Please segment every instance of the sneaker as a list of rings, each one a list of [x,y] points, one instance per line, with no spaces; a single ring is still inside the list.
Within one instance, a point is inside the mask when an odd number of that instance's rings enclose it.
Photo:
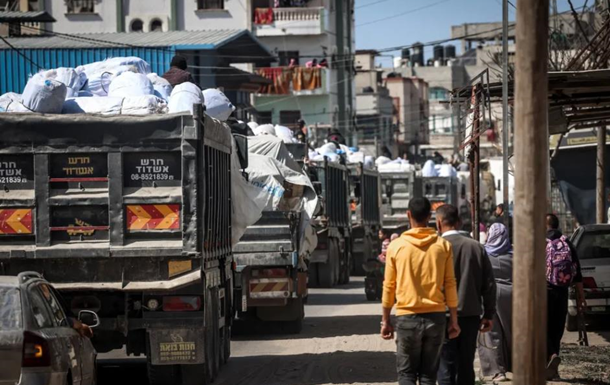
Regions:
[[[508,381],[508,380],[505,373],[497,373],[492,379],[492,383],[495,384]]]
[[[558,369],[561,362],[561,358],[557,355],[553,354],[550,359],[546,369],[546,377],[548,381],[554,380],[555,379],[559,377]]]

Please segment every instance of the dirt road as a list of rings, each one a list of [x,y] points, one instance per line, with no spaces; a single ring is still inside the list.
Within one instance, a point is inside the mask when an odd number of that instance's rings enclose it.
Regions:
[[[312,289],[307,307],[303,332],[298,335],[288,335],[276,333],[273,327],[262,327],[234,336],[232,346],[232,357],[217,379],[214,385],[315,385],[362,384],[377,385],[396,384],[394,342],[383,341],[378,335],[380,316],[380,304],[365,301],[362,278],[352,278],[353,284],[332,289]],[[574,344],[566,345],[564,351],[567,365],[562,366],[562,377],[571,378],[569,384],[610,384],[610,373],[607,378],[603,371],[609,372],[610,332],[590,332],[589,337],[592,345],[597,345],[587,350],[580,349]],[[118,353],[113,355],[102,355],[100,365],[100,385],[141,384],[146,375],[144,359],[118,360],[122,356]],[[575,343],[577,339],[576,333],[566,333],[564,343]]]

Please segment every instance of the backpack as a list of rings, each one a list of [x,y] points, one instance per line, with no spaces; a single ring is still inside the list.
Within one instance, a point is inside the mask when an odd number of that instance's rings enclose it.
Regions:
[[[577,272],[577,267],[572,258],[571,250],[566,239],[563,235],[559,238],[554,240],[547,239],[546,252],[546,266],[547,264],[546,274],[547,282],[554,286],[565,287],[570,286]]]

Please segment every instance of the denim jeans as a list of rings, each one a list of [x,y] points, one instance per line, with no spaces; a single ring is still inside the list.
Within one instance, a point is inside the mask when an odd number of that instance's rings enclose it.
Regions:
[[[396,317],[397,351],[397,368],[399,385],[416,385],[418,378],[420,385],[435,385],[436,381],[440,355],[446,332],[446,313],[427,313],[423,314],[410,314]]]
[[[477,341],[480,325],[480,316],[467,316],[458,318],[458,322],[461,330],[459,337],[455,339],[446,339],[442,350],[438,378],[439,385],[474,385],[476,378],[474,368],[474,362],[477,345]]]

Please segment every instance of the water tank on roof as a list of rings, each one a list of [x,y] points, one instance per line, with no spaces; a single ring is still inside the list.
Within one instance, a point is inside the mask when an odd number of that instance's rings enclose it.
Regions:
[[[401,52],[401,58],[403,59],[410,60],[411,58],[411,53],[410,49],[406,48],[403,48]]]
[[[438,61],[442,63],[444,60],[444,50],[443,46],[439,45],[437,45],[433,47],[433,57],[435,62]]]
[[[446,60],[452,59],[456,57],[456,47],[453,45],[446,45],[444,48],[444,56]]]
[[[424,48],[423,44],[418,42],[413,45],[412,51],[411,60],[414,64],[418,64],[419,66],[423,66],[424,64]]]

